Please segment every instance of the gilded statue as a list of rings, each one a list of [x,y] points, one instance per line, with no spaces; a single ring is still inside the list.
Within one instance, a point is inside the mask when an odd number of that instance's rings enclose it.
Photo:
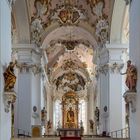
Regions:
[[[16,64],[17,63],[10,62],[8,66],[3,74],[5,83],[4,87],[4,91],[11,92],[9,91],[13,91],[14,86],[16,82],[16,77],[14,73],[14,68]]]
[[[69,110],[67,113],[67,122],[74,122],[74,111],[73,113],[71,106]]]
[[[121,75],[127,74],[126,75],[126,79],[125,83],[129,90],[130,91],[136,91],[137,77],[137,70],[135,66],[131,64],[131,60],[128,60],[127,63],[127,68],[125,73],[121,73]]]

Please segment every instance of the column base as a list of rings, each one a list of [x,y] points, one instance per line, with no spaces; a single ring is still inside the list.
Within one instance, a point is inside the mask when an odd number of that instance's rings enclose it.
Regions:
[[[126,102],[126,103],[130,103],[131,105],[131,110],[133,113],[136,112],[136,91],[126,91],[123,96]]]

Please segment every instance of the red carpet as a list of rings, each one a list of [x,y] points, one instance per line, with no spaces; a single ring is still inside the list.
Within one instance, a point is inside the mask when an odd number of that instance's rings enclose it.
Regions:
[[[61,137],[61,140],[81,140],[81,137]]]

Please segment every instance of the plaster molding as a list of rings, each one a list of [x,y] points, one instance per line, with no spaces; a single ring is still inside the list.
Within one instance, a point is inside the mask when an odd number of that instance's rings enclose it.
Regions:
[[[126,102],[126,103],[130,103],[131,105],[131,109],[132,113],[136,112],[136,98],[137,96],[135,91],[126,91],[123,96]]]
[[[126,4],[127,5],[131,4],[132,0],[124,0]]]
[[[4,100],[5,112],[8,113],[10,109],[11,104],[14,103],[15,103],[17,96],[16,98],[16,93],[13,91],[9,92],[4,92],[3,96]]]
[[[124,64],[123,63],[113,62],[115,63],[111,63],[107,64],[109,65],[109,70],[110,68],[111,72],[116,73],[120,73],[120,72],[124,66]]]
[[[24,73],[28,72],[32,72],[34,75],[42,73],[43,69],[42,71],[42,66],[39,64],[34,63],[30,64],[24,63],[17,63],[17,65],[16,65],[19,70],[22,74],[23,71]]]
[[[97,80],[100,74],[102,74],[106,75],[107,73],[108,71],[109,73],[109,69],[112,73],[120,73],[120,72],[124,66],[124,64],[119,62],[120,63],[116,62],[113,62],[109,63],[105,63],[107,64],[97,66],[95,69],[96,73],[95,71],[96,75],[95,73]]]
[[[39,64],[41,63],[41,60],[42,50],[37,48],[36,47],[34,44],[14,44],[12,50],[14,55],[15,53],[17,56],[17,61],[20,63],[26,63],[30,64],[34,63]]]
[[[106,75],[109,69],[109,65],[107,64],[103,64],[105,65],[100,65],[96,67],[95,72],[96,70],[96,76],[97,76],[102,73],[103,74],[105,74]]]
[[[9,4],[9,6],[10,6],[14,5],[16,0],[7,0]]]

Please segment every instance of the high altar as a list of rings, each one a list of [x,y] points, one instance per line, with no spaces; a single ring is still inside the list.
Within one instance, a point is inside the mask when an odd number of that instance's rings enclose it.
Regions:
[[[77,96],[76,93],[72,92],[69,92],[65,94],[64,95],[62,98],[62,113],[63,117],[62,124],[62,128],[60,129],[58,129],[60,135],[63,136],[80,136],[80,129],[78,127],[78,114],[79,110],[78,107],[79,101]]]

